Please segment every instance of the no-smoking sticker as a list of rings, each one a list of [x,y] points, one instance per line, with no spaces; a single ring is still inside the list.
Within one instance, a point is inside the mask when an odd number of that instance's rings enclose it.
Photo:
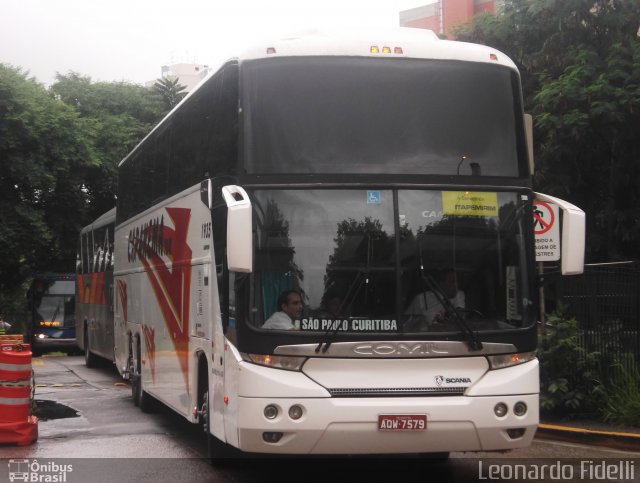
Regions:
[[[560,246],[558,220],[558,206],[542,201],[535,201],[533,205],[533,216],[534,230],[536,245],[536,261],[557,261],[560,257]]]

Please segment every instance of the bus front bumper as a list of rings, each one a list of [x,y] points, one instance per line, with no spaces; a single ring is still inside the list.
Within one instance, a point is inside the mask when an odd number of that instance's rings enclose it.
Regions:
[[[495,451],[508,450],[530,446],[539,422],[539,398],[537,394],[522,395],[438,397],[418,398],[411,397],[399,398],[250,398],[240,397],[238,401],[238,415],[243,415],[238,421],[239,448],[246,452],[292,454],[398,454],[464,451]],[[378,415],[426,415],[426,429],[418,431],[378,430]],[[299,420],[289,418],[289,408],[295,404],[301,406],[304,412]],[[275,405],[279,414],[272,421],[265,417],[264,410],[267,405]],[[515,416],[513,409],[517,402],[526,404],[526,414]],[[508,410],[504,416],[496,416],[495,407],[500,403],[506,404]]]
[[[56,338],[52,337],[42,338],[34,337],[32,341],[32,347],[35,349],[78,349],[76,338]]]

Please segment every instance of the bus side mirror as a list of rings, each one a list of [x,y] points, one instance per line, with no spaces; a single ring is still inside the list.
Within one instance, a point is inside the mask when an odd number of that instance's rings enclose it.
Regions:
[[[539,193],[535,193],[535,197],[539,200],[555,204],[562,210],[561,245],[561,275],[575,275],[582,274],[584,270],[585,238],[586,228],[584,211],[572,204],[558,198]]]
[[[249,273],[252,272],[253,253],[252,240],[252,206],[246,191],[241,187],[233,185],[227,185],[222,188],[222,193],[228,209],[227,220],[227,262],[229,271]]]
[[[527,149],[528,153],[529,171],[532,177],[535,173],[535,167],[533,147],[533,119],[531,114],[524,114],[524,124],[526,135]]]

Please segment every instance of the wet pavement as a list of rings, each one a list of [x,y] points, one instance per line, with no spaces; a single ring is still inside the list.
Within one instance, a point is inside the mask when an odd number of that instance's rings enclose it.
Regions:
[[[33,359],[36,378],[36,397],[40,437],[34,445],[23,447],[0,446],[0,459],[27,459],[33,461],[72,465],[75,471],[66,478],[67,483],[114,481],[148,482],[203,481],[257,483],[274,476],[283,481],[299,481],[302,474],[309,481],[346,480],[345,465],[363,479],[396,478],[403,474],[444,481],[477,481],[490,464],[507,470],[515,464],[537,465],[562,464],[577,477],[569,481],[581,481],[581,464],[586,459],[596,462],[603,460],[620,461],[637,460],[636,477],[640,477],[640,452],[580,444],[555,436],[555,440],[542,439],[547,430],[543,427],[530,447],[504,454],[488,453],[452,453],[449,462],[439,463],[415,456],[404,458],[331,459],[281,458],[248,459],[237,461],[227,467],[213,468],[205,458],[206,444],[201,429],[185,421],[163,405],[157,404],[155,413],[145,414],[133,405],[130,386],[122,380],[112,364],[106,363],[95,369],[86,368],[82,357],[45,357]],[[0,482],[6,476],[0,464]],[[568,434],[569,426],[561,430]],[[302,472],[292,471],[297,466]]]
[[[192,427],[166,409],[153,414],[144,414],[133,405],[130,386],[123,382],[112,364],[106,363],[95,369],[86,368],[82,357],[34,357],[36,414],[40,417],[38,442],[26,447],[0,447],[0,458],[11,457],[39,458],[45,457],[104,458],[152,458],[167,457],[200,458],[204,448],[199,441],[193,441],[193,435],[185,434],[181,440],[180,436]]]

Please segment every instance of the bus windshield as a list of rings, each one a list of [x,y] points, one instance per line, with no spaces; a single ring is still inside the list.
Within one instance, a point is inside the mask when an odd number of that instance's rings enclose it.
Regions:
[[[75,282],[72,280],[41,280],[35,282],[31,292],[33,307],[34,325],[41,328],[50,327],[75,327]]]
[[[381,173],[518,177],[526,174],[518,73],[499,65],[448,60],[312,57],[308,58],[277,58],[244,62],[242,69],[242,105],[245,122],[244,140],[245,172],[250,174],[303,173],[351,173],[370,174]]]
[[[278,297],[290,289],[301,294],[303,309],[291,320],[299,333],[334,330],[344,333],[439,333],[460,332],[461,319],[475,331],[501,331],[532,326],[533,319],[526,245],[526,219],[531,219],[530,202],[526,195],[513,192],[481,192],[426,190],[309,189],[265,190],[251,191],[256,230],[254,271],[251,275],[249,324],[257,329],[276,328],[264,323],[279,310]]]

